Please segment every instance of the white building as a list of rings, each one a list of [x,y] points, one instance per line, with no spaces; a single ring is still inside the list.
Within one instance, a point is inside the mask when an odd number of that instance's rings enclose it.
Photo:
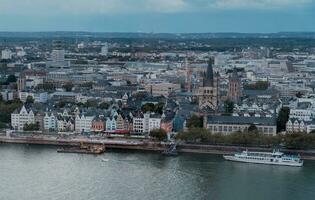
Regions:
[[[75,130],[77,133],[86,132],[91,132],[92,128],[92,122],[94,118],[94,116],[77,115],[75,119]]]
[[[34,100],[34,102],[41,103],[46,103],[48,99],[48,93],[46,92],[32,93],[34,92],[19,92],[19,98],[22,102],[26,102],[28,96],[31,96]]]
[[[11,50],[7,49],[3,50],[2,49],[1,55],[1,59],[11,59],[12,58],[12,54]]]
[[[54,49],[53,51],[52,49],[51,57],[52,61],[57,63],[58,62],[64,62],[65,60],[65,50],[61,49]]]
[[[47,113],[46,111],[44,118],[43,117],[44,130],[56,130],[57,128],[57,117],[52,113]]]
[[[133,118],[133,131],[137,133],[151,133],[149,132],[155,129],[159,129],[161,125],[161,118],[159,117],[150,116],[150,114],[149,113],[145,113],[147,114],[140,115]]]
[[[31,110],[27,111],[27,110],[24,105],[19,112],[13,112],[11,115],[11,125],[13,129],[17,130],[22,131],[25,124],[34,124],[35,122],[35,116],[33,111]]]
[[[3,90],[1,93],[2,99],[5,101],[9,101],[14,99],[14,92],[9,90]]]
[[[112,118],[107,118],[106,123],[106,131],[113,131],[117,129],[117,123],[114,117]]]

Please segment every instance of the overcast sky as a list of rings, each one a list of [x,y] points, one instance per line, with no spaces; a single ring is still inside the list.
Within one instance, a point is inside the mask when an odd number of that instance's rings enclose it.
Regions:
[[[171,32],[175,33],[184,32],[269,32],[292,31],[315,31],[315,0],[0,0],[0,31],[86,31],[127,32]]]

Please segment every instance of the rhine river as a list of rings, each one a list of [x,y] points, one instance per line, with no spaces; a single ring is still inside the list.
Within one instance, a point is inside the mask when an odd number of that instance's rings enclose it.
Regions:
[[[203,200],[207,199],[222,200],[258,200],[262,199],[275,200],[286,200],[315,199],[315,161],[306,161],[302,168],[272,166],[230,162],[223,160],[221,156],[209,155],[199,155],[187,154],[176,157],[164,157],[158,154],[150,153],[119,151],[109,151],[102,155],[64,154],[56,152],[56,147],[51,147],[19,145],[8,145],[0,144],[0,200],[107,200],[123,200],[127,199],[142,200],[171,200],[175,199],[184,200]],[[101,158],[109,160],[104,163]]]

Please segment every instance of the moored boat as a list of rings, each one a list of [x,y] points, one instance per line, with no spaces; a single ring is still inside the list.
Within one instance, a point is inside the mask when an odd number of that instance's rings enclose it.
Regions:
[[[273,152],[251,152],[247,150],[245,151],[240,152],[242,153],[236,153],[233,155],[223,155],[224,159],[231,161],[241,162],[250,163],[262,164],[277,165],[290,166],[299,167],[303,166],[303,159],[302,161],[299,155],[295,156],[296,155],[287,155],[279,151],[274,150]]]
[[[104,145],[81,145],[77,147],[65,147],[57,149],[57,152],[60,153],[75,153],[92,154],[101,154],[105,152],[105,150],[106,150]]]

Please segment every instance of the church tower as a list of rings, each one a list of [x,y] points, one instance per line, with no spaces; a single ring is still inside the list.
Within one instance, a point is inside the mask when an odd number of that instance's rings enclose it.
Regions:
[[[241,92],[241,81],[239,76],[238,75],[237,70],[238,69],[234,68],[232,73],[229,78],[228,96],[228,100],[233,101],[231,102],[238,103],[240,100],[242,95]]]
[[[219,77],[218,73],[214,73],[213,70],[213,66],[214,62],[213,58],[210,58],[207,68],[206,72],[204,72],[203,77],[203,84],[201,88],[200,86],[198,91],[199,105],[199,110],[204,110],[209,111],[216,112],[218,108],[218,81]]]

